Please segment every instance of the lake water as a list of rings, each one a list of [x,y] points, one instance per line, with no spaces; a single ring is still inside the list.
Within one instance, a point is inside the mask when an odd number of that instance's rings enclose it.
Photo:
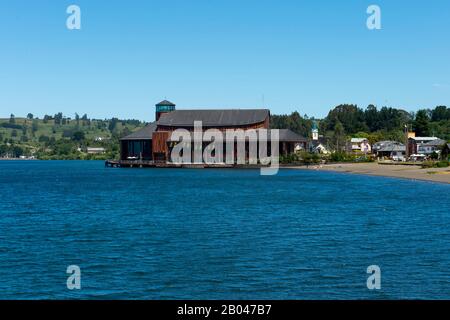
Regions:
[[[0,299],[72,298],[133,299],[380,299],[417,298],[450,299],[450,185],[336,173],[296,170],[283,170],[276,176],[260,176],[258,170],[120,169],[104,168],[103,162],[61,161],[0,161]],[[77,264],[81,269],[81,290],[68,291],[66,267]],[[378,265],[381,269],[381,290],[367,290],[368,265]]]

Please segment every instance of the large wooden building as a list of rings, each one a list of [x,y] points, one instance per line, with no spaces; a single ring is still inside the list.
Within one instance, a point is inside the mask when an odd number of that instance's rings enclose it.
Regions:
[[[176,110],[176,106],[169,101],[165,100],[156,105],[155,122],[149,124],[145,127],[121,139],[121,150],[120,152],[121,162],[131,164],[134,162],[159,163],[170,163],[170,153],[176,142],[171,141],[171,135],[174,130],[182,128],[190,132],[194,132],[194,121],[201,121],[203,130],[212,129],[217,129],[224,132],[228,129],[269,129],[270,111],[266,109],[216,109],[206,110],[202,109],[190,110]],[[308,146],[308,140],[289,130],[285,129],[279,129],[279,154],[286,154],[292,153],[300,148],[306,150]]]

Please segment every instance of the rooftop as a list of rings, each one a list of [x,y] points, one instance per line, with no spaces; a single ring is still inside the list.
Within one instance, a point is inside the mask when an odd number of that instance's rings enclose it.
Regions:
[[[194,121],[202,121],[202,127],[224,127],[241,126],[255,124],[263,122],[269,117],[270,111],[266,109],[229,109],[221,110],[223,109],[202,110],[196,109],[198,110],[176,110],[162,115],[159,119],[157,123],[160,126],[167,126],[190,127],[194,127]]]
[[[440,139],[435,139],[428,142],[424,144],[426,145],[429,146],[442,146],[447,143],[446,140]]]
[[[143,128],[139,130],[134,132],[131,134],[121,139],[122,140],[152,140],[152,135],[154,131],[156,131],[157,126],[155,121],[154,122],[147,125]]]
[[[369,139],[363,138],[351,138],[351,143],[360,143],[368,140]]]
[[[437,137],[410,137],[410,139],[420,141],[430,141],[438,139]]]
[[[171,106],[175,107],[176,105],[173,103],[167,100],[164,100],[155,105],[158,106]]]

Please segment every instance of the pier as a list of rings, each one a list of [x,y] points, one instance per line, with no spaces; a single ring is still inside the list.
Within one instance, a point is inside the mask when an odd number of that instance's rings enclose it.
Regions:
[[[251,167],[258,168],[262,167],[261,165],[257,166],[241,165],[217,164],[203,164],[205,163],[197,164],[193,163],[187,164],[178,164],[167,162],[147,160],[105,160],[105,167],[112,168],[200,168],[234,168],[245,167],[247,168]]]
[[[219,163],[215,164],[197,163],[187,163],[179,164],[167,162],[160,161],[144,160],[105,160],[105,167],[112,168],[179,168],[202,169],[213,168],[220,169],[228,168],[243,169],[241,168],[250,169],[258,169],[266,167],[269,167],[269,165],[263,165],[259,164],[255,165],[247,164],[233,164]]]

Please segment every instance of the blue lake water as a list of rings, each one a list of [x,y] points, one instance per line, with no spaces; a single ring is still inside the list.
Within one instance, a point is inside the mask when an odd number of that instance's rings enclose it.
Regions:
[[[61,161],[0,161],[0,299],[74,298],[121,299],[386,299],[412,298],[450,299],[450,185],[346,174],[297,170],[283,170],[276,176],[260,176],[258,170],[120,169],[104,168],[103,162]],[[68,265],[78,265],[81,269],[81,290],[69,291],[66,286]],[[382,290],[367,290],[368,265],[380,265]]]

